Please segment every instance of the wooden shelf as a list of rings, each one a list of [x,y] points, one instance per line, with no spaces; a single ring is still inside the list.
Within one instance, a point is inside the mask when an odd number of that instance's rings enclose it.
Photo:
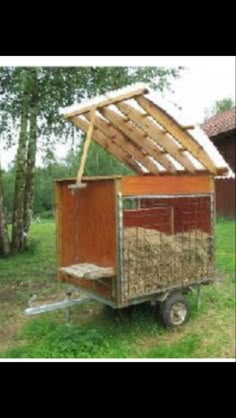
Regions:
[[[110,278],[115,276],[115,269],[112,267],[103,267],[93,264],[83,263],[79,263],[81,264],[76,264],[60,268],[59,271],[73,277],[86,279],[91,280],[96,280],[102,278]]]

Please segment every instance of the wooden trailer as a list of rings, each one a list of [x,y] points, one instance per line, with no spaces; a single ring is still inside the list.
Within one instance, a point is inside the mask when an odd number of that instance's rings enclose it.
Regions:
[[[155,297],[168,291],[208,282],[214,280],[214,182],[210,176],[174,177],[140,176],[85,178],[87,188],[74,192],[67,186],[74,183],[75,179],[63,179],[56,182],[57,243],[58,265],[58,276],[60,280],[78,286],[95,298],[115,308],[120,308]]]
[[[232,171],[206,135],[198,127],[181,123],[159,106],[147,86],[125,89],[74,107],[64,110],[64,117],[74,123],[87,134],[80,168],[76,179],[60,179],[56,181],[56,205],[58,272],[59,280],[77,286],[91,297],[115,308],[121,308],[146,301],[161,302],[161,315],[165,325],[179,325],[186,321],[189,315],[187,299],[182,295],[195,287],[213,282],[215,275],[215,201],[214,178],[218,176],[233,176]],[[133,170],[134,176],[82,177],[86,157],[91,137],[127,166]]]
[[[184,293],[214,281],[215,273],[215,201],[214,178],[218,176],[233,177],[233,173],[213,144],[201,129],[175,118],[156,102],[156,95],[143,85],[110,93],[103,97],[96,98],[86,104],[76,105],[63,111],[64,117],[72,122],[87,134],[77,178],[56,180],[57,268],[59,280],[79,287],[91,298],[102,302],[114,308],[121,308],[146,301],[161,303],[161,317],[166,326],[179,326],[187,320],[189,313],[188,303]],[[84,166],[91,138],[94,140],[132,170],[133,176],[83,177]]]

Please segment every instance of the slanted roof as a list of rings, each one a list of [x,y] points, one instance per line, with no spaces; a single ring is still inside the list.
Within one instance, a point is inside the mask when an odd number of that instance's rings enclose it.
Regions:
[[[214,145],[200,127],[183,124],[182,117],[174,117],[177,110],[173,108],[167,113],[168,106],[160,106],[156,99],[157,95],[146,86],[141,84],[120,89],[95,98],[84,103],[71,106],[62,110],[64,117],[72,122],[86,133],[90,123],[92,112],[95,112],[93,139],[122,162],[139,174],[152,174],[157,175],[162,174],[210,174],[215,175],[234,176],[228,165]]]
[[[223,112],[213,116],[206,121],[206,122],[202,124],[202,128],[206,134],[210,137],[214,137],[219,135],[225,133],[235,130],[236,130],[236,108],[234,107],[233,109]]]

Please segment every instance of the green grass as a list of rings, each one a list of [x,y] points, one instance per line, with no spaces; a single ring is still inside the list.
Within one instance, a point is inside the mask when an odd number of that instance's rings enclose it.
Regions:
[[[45,221],[40,224],[33,223],[31,230],[30,248],[25,253],[0,261],[0,357],[5,358],[217,358],[233,358],[235,354],[235,221],[220,220],[216,227],[217,240],[216,244],[217,266],[220,278],[215,285],[203,287],[203,296],[200,311],[196,307],[196,294],[190,294],[191,316],[189,322],[181,328],[173,330],[166,329],[161,325],[156,310],[145,304],[119,311],[115,311],[95,302],[90,302],[83,306],[71,308],[72,317],[69,326],[65,320],[65,312],[61,311],[48,313],[38,317],[24,317],[23,311],[30,296],[36,293],[41,296],[42,301],[62,296],[63,286],[56,282],[55,241],[55,224],[51,221]]]

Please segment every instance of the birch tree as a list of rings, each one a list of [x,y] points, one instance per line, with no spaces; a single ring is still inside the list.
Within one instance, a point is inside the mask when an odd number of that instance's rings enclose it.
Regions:
[[[109,90],[119,88],[137,81],[144,81],[150,84],[159,91],[170,87],[171,80],[179,76],[181,68],[139,67],[135,68],[121,67],[75,67],[71,68],[43,67],[1,67],[0,72],[0,111],[11,117],[12,123],[16,125],[19,131],[17,155],[15,163],[16,167],[15,190],[12,219],[11,251],[15,253],[24,250],[27,245],[27,240],[32,217],[35,177],[35,164],[39,138],[43,144],[51,150],[55,141],[66,140],[73,133],[74,126],[65,122],[58,112],[59,107],[67,106],[76,101],[80,102],[82,98],[104,93]],[[4,139],[13,141],[9,127],[4,130]],[[0,236],[0,241],[4,239]],[[3,241],[0,245],[3,246]]]

